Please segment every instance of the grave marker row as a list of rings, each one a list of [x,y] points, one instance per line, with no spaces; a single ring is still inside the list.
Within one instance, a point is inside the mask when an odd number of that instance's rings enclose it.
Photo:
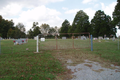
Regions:
[[[14,43],[14,45],[20,45],[26,43],[27,43],[27,39],[18,39],[13,41]]]

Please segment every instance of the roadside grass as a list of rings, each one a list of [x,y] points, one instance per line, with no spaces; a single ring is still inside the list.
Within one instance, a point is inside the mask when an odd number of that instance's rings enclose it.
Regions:
[[[62,67],[62,65],[58,60],[53,57],[49,51],[43,51],[40,53],[32,53],[35,52],[36,41],[34,40],[29,40],[29,42],[25,44],[21,45],[13,45],[13,44],[12,40],[3,40],[1,43],[2,50],[2,54],[0,54],[0,80],[53,80],[57,78],[55,77],[59,74],[63,73],[65,71]],[[13,47],[13,53],[11,50],[7,50],[11,47]],[[29,48],[29,50],[26,50],[26,48]]]

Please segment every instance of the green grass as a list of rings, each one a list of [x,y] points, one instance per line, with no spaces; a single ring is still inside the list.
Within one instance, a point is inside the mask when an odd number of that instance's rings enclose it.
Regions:
[[[115,62],[120,65],[120,48],[118,51],[118,40],[114,41],[110,40],[101,40],[101,42],[98,41],[100,40],[97,40],[93,41],[93,49],[92,53],[90,48],[86,48],[90,46],[90,40],[86,40],[74,39],[74,48],[80,48],[80,49],[83,53],[87,53],[85,52],[92,54],[98,55],[102,58],[107,59],[105,60],[110,60],[111,62]],[[73,48],[73,40],[71,39],[61,40],[63,39],[58,39],[57,42],[58,49],[69,49]],[[56,40],[54,39],[48,39],[44,42],[42,42],[40,43],[42,47],[41,50],[48,49],[48,50],[52,49],[56,49]]]
[[[13,45],[13,41],[11,40],[5,40],[1,41],[1,49],[2,54],[0,54],[0,80],[26,80],[30,79],[37,80],[55,80],[57,75],[58,78],[58,74],[61,74],[65,72],[66,70],[63,68],[62,63],[59,62],[57,58],[61,58],[59,57],[66,59],[65,61],[68,59],[72,58],[73,61],[75,61],[75,63],[79,63],[84,61],[84,59],[88,59],[102,62],[106,60],[110,61],[118,65],[120,65],[120,50],[118,50],[118,43],[119,42],[110,40],[108,41],[102,40],[101,42],[95,41],[93,43],[93,50],[92,52],[90,48],[84,48],[88,46],[89,46],[89,40],[74,40],[74,44],[75,46],[84,47],[81,49],[70,49],[69,51],[69,48],[71,48],[72,39],[62,40],[58,40],[58,49],[61,48],[61,49],[64,48],[59,46],[64,46],[65,50],[54,50],[52,51],[48,49],[55,49],[56,47],[56,41],[52,39],[48,39],[44,42],[40,42],[40,52],[42,53],[34,53],[36,50],[36,41],[34,40],[29,40],[27,44],[19,45]],[[25,49],[28,48],[28,50]],[[44,50],[47,49],[49,50]],[[65,76],[64,73],[63,75]],[[55,55],[57,56],[54,56]],[[100,57],[97,57],[98,56]]]
[[[56,39],[58,40],[54,39],[46,39],[46,41],[44,42],[40,42],[40,49],[43,50],[52,50],[56,49],[56,45],[58,49],[72,49],[73,47],[76,48],[83,48],[90,47],[90,41],[88,40],[84,40],[76,39],[72,40],[74,39],[64,39],[66,40],[62,39]],[[57,46],[56,44],[57,42]],[[74,47],[73,45],[74,43]]]
[[[107,59],[113,62],[117,62],[120,66],[120,48],[118,51],[118,41],[117,40],[115,41],[110,40],[108,41],[102,40],[102,42],[94,42],[93,45],[93,53],[99,55],[103,58]]]
[[[3,40],[2,42],[1,40],[2,54],[0,54],[0,80],[30,80],[28,79],[37,80],[54,80],[56,78],[57,74],[59,74],[65,71],[64,70],[62,67],[61,63],[52,56],[49,51],[45,51],[40,53],[32,53],[35,52],[36,42],[35,40],[28,40],[30,41],[26,44],[20,45],[13,45],[13,44],[12,40]],[[13,49],[14,50],[10,50],[11,46]],[[29,48],[29,50],[26,50],[26,48]]]

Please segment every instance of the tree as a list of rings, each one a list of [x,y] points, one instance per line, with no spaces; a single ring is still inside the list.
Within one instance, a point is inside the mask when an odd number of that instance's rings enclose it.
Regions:
[[[40,30],[40,26],[39,28],[38,26],[34,28],[33,31],[34,36],[38,36],[36,35],[41,34]]]
[[[83,10],[79,10],[81,11],[78,11],[75,17],[70,31],[68,32],[72,31],[70,32],[78,33],[85,32],[89,32],[90,25],[89,21],[89,17]]]
[[[70,24],[68,20],[66,19],[62,24],[61,30],[60,33],[68,33],[68,31]]]
[[[14,29],[14,24],[12,20],[8,20],[2,19],[1,23],[0,24],[0,34],[3,38],[7,38],[7,34],[9,29],[11,28]]]
[[[15,38],[25,38],[26,36],[25,31],[26,31],[25,27],[22,23],[18,23],[15,28],[15,36],[14,34]]]
[[[56,33],[56,32],[55,28],[52,27],[50,28],[48,33],[54,36]]]
[[[20,31],[25,33],[26,30],[25,27],[22,23],[18,23],[16,26]]]
[[[48,32],[49,32],[50,26],[47,24],[42,24],[40,27],[40,29],[41,33],[45,36],[47,36]]]
[[[112,28],[111,24],[112,26],[111,17],[105,14],[104,11],[99,10],[97,11],[96,12],[94,17],[91,21],[92,30],[93,32],[92,33],[94,37],[103,36],[105,35],[110,36],[113,32],[113,26]]]
[[[32,26],[33,29],[36,28],[39,23],[37,22],[33,22],[33,28]]]
[[[120,0],[117,0],[117,5],[115,7],[113,14],[113,23],[115,27],[116,25],[119,26],[119,30],[120,28]]]
[[[27,33],[28,33],[28,38],[33,38],[34,36],[34,34],[31,28]]]
[[[2,20],[2,16],[0,14],[0,24]]]
[[[33,36],[38,36],[36,35],[41,34],[40,29],[38,25],[40,23],[36,22],[33,22],[33,27],[32,25],[33,32]]]
[[[15,29],[14,31],[11,27],[8,31],[7,36],[9,38],[14,38]]]

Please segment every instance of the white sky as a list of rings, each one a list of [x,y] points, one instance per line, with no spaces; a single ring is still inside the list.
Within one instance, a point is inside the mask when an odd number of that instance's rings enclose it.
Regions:
[[[66,19],[72,24],[74,18],[77,12],[77,11],[81,10],[85,11],[88,15],[90,20],[92,19],[94,15],[97,10],[103,10],[105,13],[106,14],[111,16],[112,18],[112,13],[117,2],[117,0],[0,0],[0,15],[5,19],[11,20],[12,19],[15,24],[15,25],[20,22],[24,24],[27,31],[32,27],[33,22],[37,22],[39,23],[39,27],[42,23],[46,23],[50,25],[50,27],[56,27],[54,26],[61,27],[62,22]],[[119,32],[120,34],[120,29]]]

